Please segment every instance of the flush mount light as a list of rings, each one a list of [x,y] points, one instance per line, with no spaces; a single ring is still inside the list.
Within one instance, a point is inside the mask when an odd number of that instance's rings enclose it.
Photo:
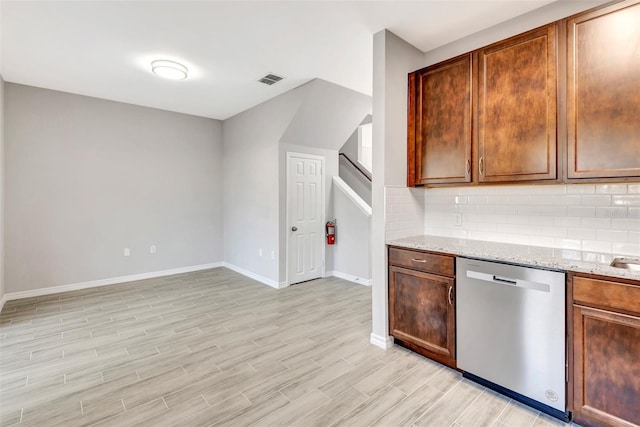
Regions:
[[[174,61],[168,60],[156,60],[151,62],[152,72],[157,75],[164,78],[174,80],[182,80],[187,77],[188,69],[183,65]]]

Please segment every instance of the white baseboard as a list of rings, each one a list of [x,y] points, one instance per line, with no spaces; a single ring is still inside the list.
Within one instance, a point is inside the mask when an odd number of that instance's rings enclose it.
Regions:
[[[3,296],[2,305],[6,301],[52,294],[85,289],[134,281],[197,271],[221,267],[225,264],[221,262],[213,263],[184,267],[146,273],[97,280],[50,287],[18,292],[7,293]]]
[[[328,271],[325,276],[332,276],[349,281],[355,283],[361,284],[367,286],[371,286],[371,279],[366,279],[356,276],[336,271]]]
[[[370,343],[379,347],[385,349],[391,348],[393,346],[394,340],[392,336],[381,336],[376,334],[372,332],[370,336]]]
[[[267,285],[276,289],[281,289],[287,287],[286,282],[278,282],[257,274],[244,269],[232,264],[223,261],[222,265],[238,273]]]
[[[6,294],[5,296],[4,294],[0,300],[0,312],[1,312],[7,300]]]

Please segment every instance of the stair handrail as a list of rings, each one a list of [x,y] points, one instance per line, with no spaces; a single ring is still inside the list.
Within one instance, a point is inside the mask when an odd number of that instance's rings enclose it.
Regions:
[[[353,166],[369,181],[371,182],[372,180],[368,173],[367,173],[362,169],[348,157],[345,153],[341,152],[340,151],[339,155],[342,156]]]

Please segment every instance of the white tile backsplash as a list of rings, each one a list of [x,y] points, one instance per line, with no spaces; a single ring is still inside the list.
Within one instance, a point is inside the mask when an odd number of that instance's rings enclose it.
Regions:
[[[387,188],[387,203],[408,203],[407,199],[417,201],[416,190],[424,192],[424,233],[441,236],[555,247],[570,250],[586,251],[588,256],[595,259],[608,258],[612,255],[625,255],[640,256],[640,183],[627,184],[610,184],[543,185],[417,189]],[[413,207],[406,215],[396,218],[400,224],[406,224],[398,229],[407,230],[415,226],[415,217],[420,212]],[[460,213],[462,220],[461,226],[455,226],[454,213]]]
[[[640,206],[640,195],[612,195],[612,201],[613,205],[620,206],[632,206],[636,207]]]
[[[581,194],[579,195],[588,194],[594,194],[596,193],[595,189],[596,185],[568,185],[570,186],[565,186],[566,190],[566,194]]]
[[[628,189],[627,184],[604,184],[596,186],[596,194],[621,194],[632,193]]]
[[[417,188],[411,188],[387,186],[385,189],[385,234],[386,240],[402,238],[424,233],[425,209],[425,194],[424,190]],[[454,201],[453,196],[450,201],[443,205],[450,206]]]

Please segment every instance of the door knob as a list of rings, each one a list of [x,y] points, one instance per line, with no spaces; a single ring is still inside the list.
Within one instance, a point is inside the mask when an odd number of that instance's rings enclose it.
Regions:
[[[296,226],[293,226],[291,229],[291,231],[295,231],[294,232],[298,230]]]

